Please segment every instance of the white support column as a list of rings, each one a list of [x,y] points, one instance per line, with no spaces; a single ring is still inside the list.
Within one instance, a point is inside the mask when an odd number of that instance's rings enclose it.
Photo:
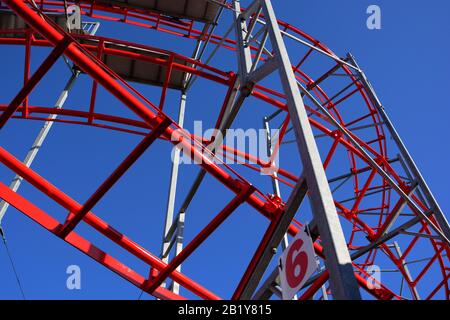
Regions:
[[[57,114],[52,114],[44,124],[37,136],[35,140],[25,158],[23,162],[27,167],[31,167],[31,166],[44,142],[53,125],[54,121],[57,117]],[[80,73],[79,71],[74,71],[64,88],[55,104],[55,109],[61,109],[65,103],[69,94],[69,93]],[[12,181],[9,187],[12,191],[16,192],[20,188],[23,178],[17,175],[16,175]],[[1,200],[0,207],[0,225],[9,207],[9,203]]]
[[[169,259],[169,254],[167,254],[172,241],[172,237],[168,237],[169,233],[173,228],[173,224],[178,222],[178,217],[176,222],[174,220],[175,204],[177,188],[177,184],[179,172],[179,168],[181,155],[181,150],[175,147],[172,162],[172,167],[167,205],[165,225],[162,244],[161,253],[161,257],[163,262],[168,263]],[[181,94],[178,118],[178,123],[180,127],[183,127],[184,125],[186,102],[187,97],[185,92]],[[183,224],[184,222],[184,216],[183,218]],[[177,245],[178,248],[178,242]]]
[[[249,6],[253,11],[247,10],[244,14],[240,14],[237,18],[236,27],[242,29],[237,31],[238,37],[238,56],[240,60],[240,68],[246,64],[245,57],[243,53],[246,43],[240,43],[239,34],[246,31],[244,21],[261,8],[263,13],[273,52],[273,57],[267,62],[255,70],[256,77],[249,73],[244,78],[259,80],[276,70],[278,71],[285,95],[303,166],[303,173],[305,177],[314,217],[318,227],[322,243],[325,249],[326,264],[330,274],[330,286],[334,299],[357,300],[361,298],[347,245],[321,159],[309,121],[308,116],[295,77],[285,44],[270,0],[257,0]],[[273,248],[272,244],[262,256],[253,272],[247,285],[243,290],[242,299],[250,298],[257,286],[272,257],[269,251]],[[277,229],[271,242],[273,244],[281,242],[285,232],[284,228],[289,225],[283,222],[279,225],[283,230]],[[288,208],[287,211],[297,211],[300,204],[294,201],[295,208]],[[235,8],[238,1],[234,0]]]

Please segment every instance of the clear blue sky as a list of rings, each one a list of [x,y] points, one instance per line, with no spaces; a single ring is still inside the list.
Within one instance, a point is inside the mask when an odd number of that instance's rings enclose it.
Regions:
[[[370,79],[445,212],[450,209],[450,201],[447,194],[449,177],[447,166],[450,161],[448,145],[450,62],[450,27],[449,22],[450,2],[442,0],[434,0],[426,3],[417,1],[318,0],[314,1],[282,0],[273,2],[279,18],[299,27],[320,40],[342,57],[351,50]],[[12,208],[4,221],[4,226],[27,297],[33,299],[136,299],[139,290],[30,221]],[[136,137],[94,129],[55,125],[44,148],[35,163],[34,168],[81,203],[114,168],[123,157],[138,141]],[[157,143],[94,210],[103,218],[155,253],[159,252],[168,184],[169,160],[167,144]],[[207,286],[219,288],[216,293],[227,298],[237,283],[267,223],[261,218],[255,219],[249,208],[243,205],[233,216],[218,235],[213,237],[208,245],[201,249],[183,269],[186,273]],[[191,236],[216,212],[222,207],[231,195],[210,178],[202,188],[203,196],[194,202],[186,229],[187,237]],[[0,76],[0,91],[1,103],[7,103],[19,88],[21,76],[23,47],[0,47],[4,70]],[[0,144],[22,159],[42,123],[14,120],[0,134]],[[185,54],[192,45],[170,37],[156,39],[157,34],[137,28],[129,29],[111,29],[111,24],[105,23],[99,33],[172,49],[179,46]],[[66,68],[61,62],[38,89],[39,95],[32,96],[37,103],[51,105],[67,76]],[[21,298],[3,246],[0,250],[0,299]],[[143,274],[147,273],[145,266],[104,240],[83,225],[78,231],[103,248],[110,249],[119,258]],[[66,289],[66,267],[73,264],[80,265],[82,272],[82,291],[70,291]],[[371,31],[366,28],[366,8],[371,4],[378,4],[382,10],[382,30]],[[60,219],[65,213],[25,183],[21,193],[55,213]],[[90,89],[90,82],[84,77],[74,88],[75,97],[69,98],[68,105],[87,104],[85,91]],[[198,91],[191,99],[215,106],[214,96],[205,96],[204,89]],[[156,100],[158,89],[136,86],[148,96]],[[9,183],[12,174],[0,166],[0,178],[3,183]],[[209,110],[201,108],[187,117],[188,124]],[[116,101],[101,94],[103,101],[111,103],[98,108],[121,107]],[[196,170],[187,167],[182,178],[191,181]],[[244,230],[250,224],[255,228],[245,236]],[[209,263],[201,263],[201,255],[210,257]],[[180,186],[181,192],[189,188],[190,182]],[[176,103],[175,97],[170,97],[168,103]],[[43,58],[46,51],[36,50]],[[169,113],[176,114],[173,108]]]

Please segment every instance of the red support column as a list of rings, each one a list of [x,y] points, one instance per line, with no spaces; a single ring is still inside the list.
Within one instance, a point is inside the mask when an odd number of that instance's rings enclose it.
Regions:
[[[98,84],[96,80],[93,80],[92,90],[91,95],[89,111],[89,114],[88,123],[91,124],[93,123],[94,119],[95,105],[97,93]],[[104,49],[104,40],[100,40],[98,47],[97,59],[98,58],[101,62],[102,58]]]
[[[19,160],[9,153],[0,146],[0,162],[22,177],[32,185],[64,208],[71,212],[76,212],[80,211],[82,206],[50,183],[31,169],[27,167]],[[110,225],[95,215],[90,211],[84,218],[86,223],[103,235],[144,262],[159,270],[164,269],[167,265],[154,255],[126,236],[115,229]],[[218,300],[220,298],[212,293],[189,278],[179,272],[175,271],[171,274],[173,279],[184,287],[200,297],[204,299]],[[51,229],[60,229],[60,225],[56,224]],[[65,240],[69,239],[71,236],[70,234]],[[53,218],[48,216],[49,220]]]
[[[31,57],[31,47],[32,33],[32,29],[27,29],[26,34],[25,54],[24,69],[24,87],[29,80],[30,73]],[[28,117],[28,96],[24,99],[23,106],[23,112],[22,116],[25,118]]]

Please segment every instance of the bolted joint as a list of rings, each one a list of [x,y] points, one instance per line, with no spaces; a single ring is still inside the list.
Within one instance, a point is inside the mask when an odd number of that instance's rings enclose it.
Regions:
[[[255,85],[256,85],[255,83],[251,81],[247,81],[241,88],[240,90],[242,95],[246,97],[249,97],[252,93]]]

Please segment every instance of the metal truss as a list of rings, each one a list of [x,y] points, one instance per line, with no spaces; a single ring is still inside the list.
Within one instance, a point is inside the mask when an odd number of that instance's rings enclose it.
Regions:
[[[450,298],[449,277],[449,227],[444,215],[363,71],[350,54],[342,59],[317,40],[290,24],[277,20],[270,0],[256,0],[243,10],[239,1],[204,1],[205,12],[213,12],[214,16],[186,16],[182,8],[168,12],[109,1],[77,1],[82,17],[136,26],[193,40],[194,48],[191,58],[162,49],[96,35],[96,26],[85,21],[86,33],[66,28],[64,1],[29,1],[1,0],[11,9],[4,15],[24,22],[19,28],[0,28],[0,45],[22,45],[25,49],[23,86],[10,103],[0,104],[0,130],[6,130],[19,119],[46,122],[27,158],[22,162],[0,145],[0,162],[17,176],[10,187],[0,183],[3,215],[9,204],[52,233],[146,292],[160,299],[182,299],[185,292],[203,299],[221,299],[212,288],[206,288],[181,272],[181,265],[243,204],[265,217],[269,223],[246,269],[227,299],[268,299],[279,292],[276,273],[267,269],[279,246],[305,227],[300,205],[309,196],[314,218],[309,227],[315,237],[314,247],[322,268],[305,284],[297,299],[360,299],[360,292],[377,299],[415,299]],[[175,208],[178,195],[180,151],[176,151],[171,174],[161,252],[155,255],[101,219],[93,212],[98,203],[152,144],[161,142],[177,145],[179,140],[192,157],[201,160],[198,174],[180,207]],[[51,126],[54,122],[111,130],[141,137],[141,141],[90,197],[80,204],[30,167]],[[194,137],[183,129],[189,93],[199,78],[224,86],[226,93],[217,110],[216,128],[225,134],[251,99],[272,107],[275,113],[265,119],[264,126],[268,133],[268,160],[228,146],[219,139],[212,144],[201,137]],[[229,202],[191,239],[185,239],[184,229],[190,227],[188,209],[206,175],[214,178],[224,189],[233,192]],[[29,96],[56,62],[64,57],[73,63],[73,74],[54,107],[36,106]],[[79,235],[76,228],[81,224],[86,224],[148,265],[149,275],[141,275]],[[17,192],[22,179],[67,211],[66,220],[58,221],[42,208]],[[88,110],[72,109],[64,104],[73,81],[83,76],[92,80]],[[101,86],[134,114],[135,118],[97,112],[97,89]],[[272,160],[279,152],[293,145],[299,153],[300,176]],[[372,276],[368,268],[379,263],[384,272],[395,271],[401,285],[383,283],[374,288]],[[169,89],[179,90],[181,98],[177,121],[168,117],[164,110]],[[136,81],[161,87],[160,100],[153,102],[129,84]],[[218,55],[230,51],[238,56],[236,71],[224,71],[213,62]],[[137,78],[132,67],[135,63],[165,71],[163,79]],[[31,75],[32,47],[47,47],[53,51]],[[244,172],[243,168],[259,175],[262,170],[273,168],[269,189]],[[281,118],[279,146],[271,146],[270,126]],[[349,171],[339,172],[331,166],[343,153],[348,157]],[[119,57],[130,66],[130,73],[122,72],[110,57]],[[233,23],[222,36],[217,31],[227,13]],[[219,155],[246,162],[235,168],[220,161]],[[264,79],[278,74],[281,89],[265,85]],[[388,150],[388,137],[392,137],[397,153]],[[317,70],[314,74],[306,74],[307,69]],[[290,52],[293,45],[297,50],[295,55]]]
[[[257,0],[252,3],[246,11],[238,16],[236,22],[238,41],[240,74],[244,81],[255,84],[274,72],[278,72],[282,83],[288,109],[295,134],[303,165],[303,174],[289,200],[285,214],[270,225],[255,255],[233,297],[247,299],[251,298],[272,258],[274,251],[279,245],[307,192],[309,192],[315,219],[318,225],[323,244],[327,248],[326,261],[330,274],[330,283],[334,298],[339,299],[361,299],[351,264],[350,257],[325,173],[300,92],[298,88],[290,60],[270,1],[261,1]],[[250,54],[246,55],[244,48],[248,48],[251,40],[257,39],[259,34],[263,35],[254,62]],[[272,52],[270,59],[257,67],[269,37],[271,42]],[[254,35],[252,34],[261,14],[265,16],[266,24]],[[236,11],[240,12],[239,1],[234,1]],[[245,21],[249,21],[248,29]]]

